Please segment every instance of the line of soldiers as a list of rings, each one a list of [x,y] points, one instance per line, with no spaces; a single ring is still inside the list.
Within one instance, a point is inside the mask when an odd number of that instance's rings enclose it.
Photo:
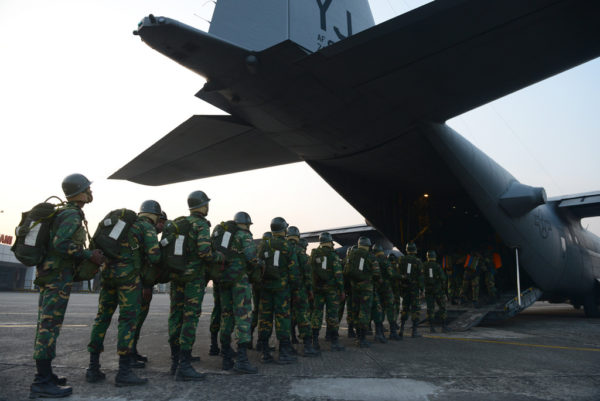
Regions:
[[[498,254],[494,254],[490,249],[480,251],[476,250],[468,254],[456,254],[449,256],[443,258],[442,264],[448,280],[447,289],[448,298],[452,304],[461,304],[466,305],[472,303],[473,307],[478,308],[481,306],[479,299],[480,291],[480,281],[483,280],[487,293],[489,303],[494,303],[498,298],[498,292],[496,286],[496,270],[502,266],[500,258]]]
[[[90,360],[85,379],[92,383],[104,380],[106,376],[99,368],[105,335],[115,311],[119,306],[117,351],[119,358],[119,369],[115,379],[116,386],[144,385],[148,380],[138,377],[131,368],[143,368],[148,359],[137,352],[137,344],[142,326],[148,313],[153,285],[170,280],[170,309],[168,321],[168,340],[171,350],[171,374],[179,381],[199,381],[206,377],[192,366],[192,352],[207,282],[213,280],[215,304],[211,320],[211,355],[223,355],[222,369],[245,373],[257,373],[258,369],[249,363],[246,350],[253,348],[253,331],[258,328],[257,350],[261,352],[261,362],[287,364],[297,362],[297,351],[292,345],[292,327],[297,325],[303,345],[302,356],[311,357],[320,355],[319,335],[325,308],[326,332],[332,351],[343,351],[338,332],[344,304],[348,305],[349,333],[355,332],[358,347],[369,347],[365,337],[372,321],[376,322],[376,341],[386,342],[383,332],[383,321],[387,316],[392,340],[401,340],[409,313],[413,321],[412,337],[418,337],[419,295],[425,288],[431,327],[433,331],[433,303],[438,302],[444,330],[446,326],[444,298],[440,295],[443,272],[432,252],[428,252],[428,262],[424,265],[416,256],[417,249],[413,242],[407,245],[407,255],[398,260],[386,259],[381,247],[372,247],[368,238],[362,236],[343,261],[336,255],[331,234],[321,233],[319,247],[306,254],[307,243],[300,238],[300,231],[278,216],[271,221],[271,232],[265,234],[257,248],[250,231],[251,219],[246,212],[237,212],[232,221],[219,223],[211,233],[207,218],[210,200],[203,191],[194,191],[187,198],[190,215],[168,221],[158,202],[151,200],[143,202],[136,218],[114,256],[105,255],[98,249],[85,249],[87,225],[81,208],[93,200],[90,181],[82,174],[73,174],[63,180],[62,187],[68,202],[54,217],[46,259],[38,268],[36,283],[40,288],[39,311],[34,353],[37,373],[30,389],[30,397],[65,397],[73,392],[66,379],[53,374],[51,365],[74,277],[83,261],[100,267],[101,286],[98,310],[88,345]],[[162,268],[164,260],[181,255],[184,250],[186,255],[183,271],[176,272]],[[274,325],[279,347],[277,359],[272,356],[269,344]],[[186,235],[166,236],[169,226],[188,226]],[[238,347],[234,353],[231,343],[234,331]],[[396,322],[400,313],[400,332]],[[161,241],[157,236],[164,229]]]

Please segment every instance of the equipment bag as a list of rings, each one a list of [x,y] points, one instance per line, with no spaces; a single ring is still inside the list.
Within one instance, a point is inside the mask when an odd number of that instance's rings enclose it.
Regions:
[[[361,248],[356,248],[350,252],[349,257],[348,266],[348,276],[351,280],[356,281],[365,281],[371,279],[372,271],[371,262],[369,259],[369,251]]]
[[[30,211],[22,213],[22,218],[15,230],[15,235],[16,239],[14,244],[11,248],[18,260],[26,266],[36,266],[42,263],[47,253],[48,245],[50,241],[50,233],[54,218],[57,215],[64,203],[60,198],[53,196],[45,201],[34,206]],[[53,198],[59,199],[60,203],[54,204],[47,202]]]
[[[263,277],[266,280],[275,281],[281,279],[281,267],[285,265],[286,269],[289,263],[286,256],[282,251],[284,247],[284,239],[273,238],[271,239],[266,239],[264,245],[263,254],[261,257],[265,263],[265,267]]]
[[[191,248],[189,234],[192,224],[184,215],[172,221],[167,223],[164,229],[161,241],[160,240],[162,263],[163,269],[167,269],[176,277],[183,274],[186,270]]]
[[[332,267],[333,258],[329,249],[320,247],[312,250],[310,258],[310,263],[312,267],[313,276],[317,282],[328,282],[334,277],[333,266]]]
[[[233,284],[239,275],[240,272],[232,272],[228,270],[229,265],[228,261],[234,256],[238,257],[238,254],[231,249],[231,248],[235,234],[240,230],[239,226],[232,220],[218,223],[214,229],[211,237],[211,241],[214,249],[223,253],[226,259],[225,263],[220,263],[214,262],[210,264],[209,271],[209,275],[212,280],[217,282],[221,285],[227,286]]]
[[[118,258],[121,248],[120,243],[126,239],[130,229],[133,224],[137,219],[137,213],[131,210],[123,208],[114,210],[108,213],[99,224],[93,236],[92,240],[95,247],[101,249],[106,256],[110,258]]]

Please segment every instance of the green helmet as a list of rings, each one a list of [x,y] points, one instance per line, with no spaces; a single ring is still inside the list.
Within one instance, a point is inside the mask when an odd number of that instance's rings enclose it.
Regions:
[[[358,240],[358,246],[369,247],[371,247],[371,241],[368,237],[361,236]]]
[[[190,210],[202,207],[203,206],[208,204],[210,200],[207,196],[203,191],[195,191],[191,193],[190,193],[187,200],[188,205]]]
[[[248,213],[241,211],[235,214],[234,218],[234,222],[238,224],[244,224],[249,225],[253,224],[250,217]]]
[[[319,241],[320,243],[324,243],[333,242],[333,240],[332,235],[328,232],[322,232],[319,236]]]
[[[299,243],[299,244],[302,248],[306,249],[308,245],[308,241],[304,238],[300,238]]]
[[[272,237],[272,233],[270,232],[265,232],[264,234],[263,232],[262,239],[264,240],[273,238]]]
[[[272,232],[281,232],[286,230],[288,226],[288,224],[283,217],[276,217],[271,220],[270,227]]]
[[[62,182],[62,188],[64,195],[68,198],[75,196],[85,191],[90,187],[91,183],[84,175],[75,173],[77,174],[72,174],[64,178]]]
[[[397,261],[398,259],[398,258],[394,253],[390,253],[388,256],[388,260],[392,261],[393,262]]]
[[[429,251],[427,251],[426,255],[427,259],[434,260],[435,260],[437,256],[435,251],[431,250]]]
[[[290,236],[300,236],[300,232],[298,228],[295,226],[289,226],[287,230],[287,235]]]
[[[157,215],[161,215],[162,210],[161,209],[160,205],[157,201],[151,200],[146,200],[141,204],[139,212],[142,213],[149,213]]]
[[[412,242],[407,243],[406,248],[406,252],[409,254],[416,254],[417,252],[417,247],[415,243],[411,241]]]
[[[383,248],[381,244],[380,244],[377,243],[372,246],[372,251],[375,253],[384,252]]]

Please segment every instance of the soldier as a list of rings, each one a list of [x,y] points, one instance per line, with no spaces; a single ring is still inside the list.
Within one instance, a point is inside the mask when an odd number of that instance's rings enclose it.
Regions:
[[[303,341],[303,355],[306,357],[313,357],[319,354],[313,347],[312,343],[311,324],[311,316],[312,312],[309,304],[314,301],[312,273],[310,264],[304,248],[299,244],[300,238],[300,233],[298,228],[294,226],[289,226],[287,233],[287,238],[290,242],[298,260],[299,282],[298,288],[292,290],[292,333],[295,331],[294,326],[298,324],[299,334]]]
[[[342,320],[344,311],[344,306],[346,306],[346,320],[348,328],[348,338],[356,338],[357,334],[355,330],[356,325],[353,316],[351,282],[349,278],[346,273],[347,272],[348,256],[352,249],[356,248],[356,245],[352,245],[352,246],[348,248],[345,257],[343,261],[343,270],[344,282],[345,300],[340,302],[340,310],[338,314],[339,322]]]
[[[213,309],[211,313],[209,330],[211,338],[211,343],[209,351],[209,356],[218,356],[220,353],[220,349],[218,345],[218,337],[220,329],[221,317],[221,299],[219,287],[214,278],[210,277],[213,282]]]
[[[462,258],[459,253],[455,253],[451,256],[446,258],[445,264],[448,281],[448,296],[452,304],[456,305],[460,299],[464,272],[464,268],[463,266],[465,258],[464,255]]]
[[[119,369],[114,381],[117,386],[139,385],[147,383],[147,379],[140,378],[130,369],[133,362],[133,347],[137,321],[140,310],[142,287],[140,272],[142,260],[152,264],[160,262],[160,251],[155,226],[161,213],[160,205],[156,201],[148,200],[142,203],[137,220],[133,223],[124,241],[121,242],[117,258],[108,258],[107,266],[102,272],[98,311],[91,333],[88,349],[90,353],[90,363],[86,373],[86,380],[91,383],[97,382],[105,379],[105,374],[100,371],[99,357],[104,348],[103,346],[105,335],[117,306],[119,310],[117,352],[119,356]]]
[[[221,317],[221,324],[220,339],[223,357],[222,370],[233,369],[240,373],[257,373],[257,369],[249,363],[246,351],[250,342],[250,334],[252,307],[251,286],[248,278],[255,269],[259,269],[255,245],[249,227],[252,223],[250,216],[244,212],[238,212],[234,217],[234,222],[237,227],[232,227],[225,230],[223,224],[218,225],[213,232],[213,247],[223,249],[225,256],[225,264],[216,272],[211,275],[218,285],[220,297]],[[233,360],[233,352],[230,344],[234,326],[238,343],[235,364]]]
[[[50,232],[50,242],[47,246],[47,253],[43,262],[37,267],[35,284],[40,288],[38,315],[33,358],[36,363],[37,372],[30,388],[30,398],[43,397],[64,397],[72,394],[72,386],[66,386],[66,378],[53,375],[51,363],[56,353],[56,343],[65,314],[71,290],[75,266],[82,260],[89,260],[98,266],[105,262],[101,251],[97,250],[92,251],[85,249],[86,228],[84,228],[85,218],[82,209],[85,204],[92,202],[93,198],[89,180],[81,174],[71,174],[62,181],[62,189],[68,201],[56,214]]]
[[[423,267],[421,260],[416,256],[417,252],[417,248],[414,242],[409,242],[406,246],[407,255],[402,257],[400,263],[401,285],[402,299],[403,297],[401,316],[401,325],[399,335],[402,339],[405,323],[410,313],[412,321],[412,338],[421,337],[417,332],[417,328],[420,312],[420,307],[419,294],[423,289],[424,284]]]
[[[323,308],[326,307],[326,319],[331,341],[331,351],[343,351],[344,347],[339,342],[339,324],[338,313],[340,300],[344,300],[345,296],[341,261],[333,248],[333,240],[331,234],[327,232],[322,232],[319,237],[320,244],[318,248],[312,250],[310,258],[310,263],[312,271],[312,277],[314,285],[314,309],[312,315],[311,322],[314,348],[319,349],[318,341],[319,333],[323,319]]]
[[[370,239],[366,237],[360,237],[358,240],[358,247],[350,250],[345,268],[345,272],[351,283],[352,295],[353,317],[357,334],[357,345],[361,348],[369,347],[369,343],[366,340],[366,332],[371,320],[371,315],[374,291],[373,286],[373,281],[380,281],[381,277],[377,261],[373,254],[368,251],[371,245]]]
[[[469,294],[471,294],[473,307],[478,308],[479,306],[478,300],[479,296],[479,283],[480,279],[479,274],[479,267],[480,257],[478,253],[472,253],[466,257],[464,264],[464,272],[461,293],[461,298],[463,303],[467,303],[469,300]]]
[[[261,279],[259,275],[258,279],[252,280],[252,286],[253,308],[252,314],[251,337],[251,345],[252,347],[253,335],[254,331],[258,325],[259,317],[260,293],[262,286]],[[259,257],[264,253],[264,249],[265,241],[272,238],[272,234],[269,230],[268,232],[263,233],[261,241],[258,246],[257,253]],[[256,351],[262,352],[262,344],[257,340]],[[273,351],[276,349],[269,346],[269,351]],[[262,271],[261,274],[262,277]]]
[[[392,273],[392,277],[391,284],[393,294],[394,302],[394,321],[398,329],[397,323],[400,316],[401,295],[400,294],[400,277],[399,264],[398,257],[393,253],[388,254],[388,261],[390,264],[390,269]]]
[[[288,225],[284,218],[277,217],[272,220],[270,225],[273,238],[265,240],[264,245],[261,249],[260,259],[265,263],[260,294],[259,330],[259,339],[262,349],[262,363],[269,363],[273,361],[268,343],[272,331],[274,318],[276,333],[279,342],[279,351],[278,364],[289,364],[297,361],[296,357],[292,355],[290,337],[291,326],[290,309],[290,302],[291,290],[298,288],[299,284],[298,262],[297,257],[290,244],[285,238]]]
[[[149,361],[147,357],[139,354],[137,347],[142,327],[148,314],[153,294],[153,286],[158,283],[155,281],[158,271],[146,260],[142,267],[142,302],[140,308],[140,313],[137,321],[132,354],[134,363],[132,367],[141,366],[138,364],[144,364]],[[161,210],[161,214],[156,225],[156,229],[157,235],[161,233],[167,220],[167,216],[165,212]]]
[[[188,197],[187,202],[191,214],[185,218],[191,225],[187,238],[193,251],[190,253],[185,272],[172,280],[170,290],[171,304],[169,318],[169,339],[172,361],[171,372],[176,375],[176,381],[196,381],[205,379],[205,374],[198,373],[191,365],[191,353],[196,336],[196,332],[206,285],[206,266],[212,262],[223,262],[224,256],[217,252],[213,252],[210,237],[210,223],[206,218],[209,211],[209,204],[210,200],[203,191],[193,191]]]
[[[427,260],[424,265],[425,287],[427,310],[427,316],[429,323],[431,333],[435,333],[434,324],[433,326],[435,304],[437,303],[439,309],[437,315],[442,321],[442,332],[449,332],[446,321],[446,301],[444,289],[446,285],[446,277],[441,267],[436,260],[437,255],[434,250],[429,250],[426,255]]]
[[[482,253],[480,265],[489,299],[489,303],[494,303],[497,298],[497,292],[495,284],[495,279],[496,271],[495,266],[493,260],[493,255],[491,251],[486,251]]]
[[[390,328],[390,339],[398,341],[400,338],[397,332],[398,327],[394,315],[394,295],[392,289],[392,279],[394,272],[391,265],[385,255],[383,248],[380,244],[375,244],[372,248],[379,265],[382,278],[382,283],[378,284],[376,282],[375,287],[380,300],[384,316],[387,317]],[[383,329],[383,318],[378,330],[381,336],[384,336]]]

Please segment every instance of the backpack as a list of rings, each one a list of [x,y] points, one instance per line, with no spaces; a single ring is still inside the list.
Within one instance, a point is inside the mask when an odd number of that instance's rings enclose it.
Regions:
[[[211,241],[214,249],[221,252],[225,255],[227,261],[236,252],[232,252],[231,247],[235,235],[240,229],[238,225],[233,220],[229,220],[218,224],[214,229],[211,237]],[[227,277],[226,270],[227,266],[227,262],[223,263],[212,262],[209,268],[209,275],[212,280],[218,282],[222,285],[226,285],[226,283],[233,283],[233,277]]]
[[[61,210],[64,203],[60,198],[54,196],[49,198],[45,201],[34,206],[30,211],[22,213],[22,218],[15,230],[16,241],[11,248],[18,260],[26,266],[36,266],[42,263],[46,257],[48,246],[50,242],[50,232],[55,217]],[[60,203],[54,204],[47,202],[53,198],[59,199]]]
[[[101,249],[106,256],[115,259],[119,257],[121,248],[120,243],[126,239],[130,229],[133,224],[138,218],[137,213],[131,210],[123,208],[114,210],[108,213],[99,224],[92,238],[92,242],[96,248]]]
[[[171,274],[177,278],[183,274],[187,270],[187,265],[191,251],[191,246],[189,238],[189,234],[192,224],[185,216],[181,216],[172,221],[168,222],[165,226],[160,243],[161,247],[161,264],[164,270],[169,270]]]
[[[347,270],[347,275],[351,280],[356,281],[363,281],[370,280],[372,275],[372,271],[371,262],[369,256],[369,251],[364,249],[356,248],[350,252],[348,257]]]
[[[333,262],[332,257],[328,256],[330,253],[329,249],[320,247],[314,249],[311,251],[310,262],[312,269],[313,275],[317,280],[315,281],[326,283],[333,279],[334,275],[332,263]]]
[[[281,279],[281,274],[280,272],[281,266],[287,267],[289,263],[286,256],[281,252],[284,247],[285,240],[281,239],[273,238],[264,240],[263,255],[261,257],[265,262],[265,269],[263,275],[263,279],[271,281],[276,281]]]

